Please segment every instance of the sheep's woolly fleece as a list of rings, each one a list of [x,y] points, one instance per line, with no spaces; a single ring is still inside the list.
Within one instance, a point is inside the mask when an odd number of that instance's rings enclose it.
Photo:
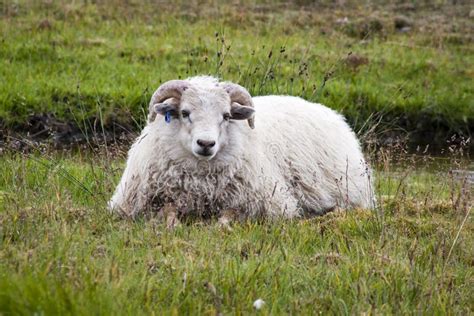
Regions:
[[[220,149],[211,160],[199,159],[192,151],[190,144],[194,131],[179,118],[166,122],[163,116],[158,114],[155,120],[149,122],[130,149],[124,174],[108,206],[124,215],[131,216],[147,211],[157,210],[166,203],[173,203],[182,214],[218,213],[226,209],[234,209],[245,217],[263,216],[272,217],[282,216],[289,218],[310,214],[322,214],[332,209],[353,207],[372,208],[374,202],[371,181],[371,171],[364,158],[357,137],[340,114],[322,105],[308,102],[298,97],[270,95],[252,98],[255,111],[255,129],[251,129],[245,120],[216,124]],[[196,77],[185,80],[191,86],[182,97],[181,102],[200,103],[192,109],[198,113],[221,113],[223,109],[229,108],[231,100],[223,95],[217,79],[210,77]],[[197,118],[192,124],[199,123]],[[205,123],[211,125],[213,121]]]

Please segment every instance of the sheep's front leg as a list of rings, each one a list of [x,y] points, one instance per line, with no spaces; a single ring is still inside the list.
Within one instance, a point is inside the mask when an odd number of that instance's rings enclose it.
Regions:
[[[178,211],[176,207],[173,203],[167,203],[162,209],[163,216],[165,220],[167,229],[173,229],[177,227],[181,224],[178,218]]]
[[[222,211],[218,220],[218,223],[219,227],[223,228],[223,229],[231,231],[232,230],[231,225],[232,223],[238,219],[238,213],[236,210],[232,209],[227,209],[223,211]]]

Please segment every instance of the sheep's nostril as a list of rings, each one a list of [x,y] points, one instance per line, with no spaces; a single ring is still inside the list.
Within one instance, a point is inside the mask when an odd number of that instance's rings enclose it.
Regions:
[[[198,139],[197,142],[198,145],[206,149],[208,149],[212,148],[215,144],[216,143],[215,141],[211,141]]]

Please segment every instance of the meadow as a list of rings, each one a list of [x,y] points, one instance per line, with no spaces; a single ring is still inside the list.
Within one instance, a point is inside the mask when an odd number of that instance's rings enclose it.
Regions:
[[[381,134],[380,139],[408,135],[416,143],[442,146],[454,134],[468,138],[474,128],[473,78],[474,63],[472,27],[468,4],[451,5],[447,2],[428,1],[418,5],[398,5],[389,1],[360,3],[348,1],[342,6],[330,1],[322,1],[316,4],[248,1],[232,4],[216,1],[193,2],[103,1],[92,2],[32,1],[11,2],[4,2],[0,23],[0,127],[3,137],[20,135],[43,141],[51,135],[66,138],[61,144],[85,140],[80,135],[107,132],[113,135],[135,133],[143,126],[146,106],[153,91],[164,81],[200,74],[209,74],[239,83],[255,95],[275,93],[297,95],[341,111],[359,133]]]
[[[243,1],[230,3],[219,1],[160,2],[144,1],[0,1],[0,315],[232,314],[451,314],[468,315],[474,313],[474,261],[473,180],[462,170],[473,170],[469,138],[474,128],[473,42],[468,2],[427,1],[421,2],[357,1]],[[107,211],[106,205],[122,173],[128,145],[145,122],[147,104],[152,93],[163,81],[205,73],[240,83],[254,95],[275,93],[298,95],[341,111],[359,135],[375,172],[376,209],[335,212],[320,217],[294,220],[253,220],[234,224],[230,230],[220,228],[215,219],[190,221],[170,231],[155,213],[126,221]],[[435,146],[444,154],[438,158],[428,155]],[[266,302],[259,311],[252,307],[257,298]]]
[[[153,214],[133,220],[123,220],[107,211],[105,205],[120,177],[122,162],[99,153],[85,155],[56,153],[9,154],[0,159],[0,290],[0,314],[84,314],[247,314],[255,311],[252,305],[255,300],[262,299],[266,302],[260,312],[266,314],[458,314],[467,315],[474,311],[474,225],[471,214],[473,197],[472,184],[448,171],[454,162],[460,168],[467,168],[467,160],[455,160],[441,163],[425,158],[392,161],[386,153],[380,155],[375,182],[379,207],[375,210],[353,210],[349,212],[337,212],[316,218],[295,220],[251,221],[234,224],[231,231],[220,228],[216,221],[191,221],[171,231]]]

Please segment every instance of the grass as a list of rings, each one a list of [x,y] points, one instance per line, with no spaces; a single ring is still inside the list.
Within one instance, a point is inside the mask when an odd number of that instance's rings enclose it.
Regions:
[[[241,83],[254,95],[273,93],[299,95],[310,100],[323,103],[344,113],[356,130],[367,128],[367,123],[380,122],[381,131],[394,126],[412,133],[418,142],[426,142],[426,135],[441,144],[454,133],[469,136],[474,126],[473,55],[472,38],[468,36],[470,23],[465,6],[439,2],[421,5],[414,11],[402,11],[390,3],[380,7],[368,1],[366,5],[357,5],[350,1],[344,8],[324,1],[303,10],[294,5],[251,1],[236,5],[210,1],[205,5],[180,3],[176,5],[112,1],[104,3],[46,1],[38,2],[24,0],[14,3],[4,3],[0,23],[0,121],[6,135],[31,129],[31,116],[49,112],[57,119],[86,129],[99,122],[102,127],[137,131],[143,123],[146,106],[153,91],[164,81],[199,74],[210,74]],[[416,22],[409,33],[396,32],[393,19],[400,14],[405,14]],[[347,16],[349,23],[339,21]],[[346,59],[349,54],[358,58]]]
[[[376,183],[380,208],[376,211],[355,210],[345,213],[335,213],[309,220],[246,222],[234,225],[232,232],[220,229],[215,220],[206,223],[195,221],[170,231],[156,218],[140,218],[135,221],[120,220],[106,211],[105,205],[121,172],[122,162],[99,154],[33,154],[27,155],[7,153],[0,161],[0,242],[0,314],[190,314],[247,314],[253,311],[252,303],[259,298],[265,300],[262,314],[307,313],[356,314],[471,314],[474,310],[474,223],[469,213],[472,207],[472,188],[453,178],[445,168],[433,170],[404,162],[402,168],[390,161],[379,164]]]

